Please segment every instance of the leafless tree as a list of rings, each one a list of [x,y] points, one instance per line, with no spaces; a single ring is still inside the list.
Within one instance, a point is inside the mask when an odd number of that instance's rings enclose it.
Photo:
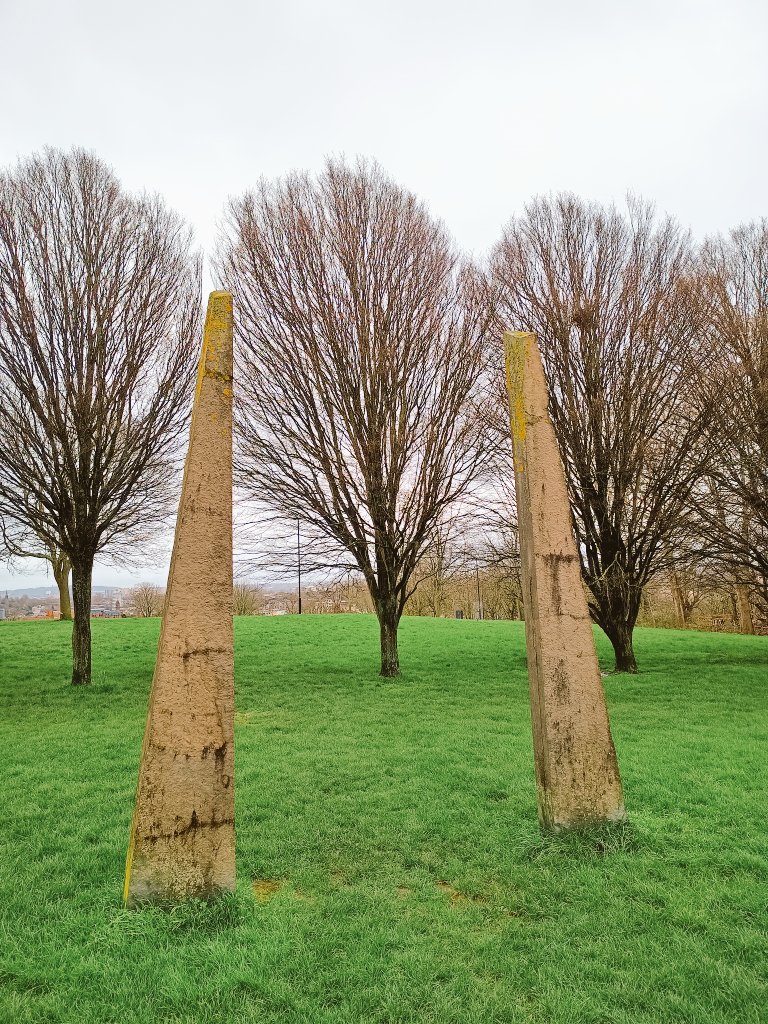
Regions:
[[[703,472],[707,453],[701,442],[704,414],[686,403],[700,317],[692,285],[694,266],[689,238],[671,218],[657,222],[650,207],[630,200],[628,216],[566,195],[536,199],[507,228],[493,255],[493,279],[500,292],[500,326],[537,332],[550,388],[550,408],[565,467],[584,579],[590,591],[590,612],[613,644],[617,671],[637,671],[632,637],[644,585],[667,566],[665,553],[674,550],[674,539],[689,526],[691,490]]]
[[[158,586],[148,582],[144,582],[131,589],[127,596],[129,606],[137,617],[154,617],[162,614],[164,598],[164,591]]]
[[[677,553],[674,558],[669,559],[669,567],[666,577],[678,624],[682,628],[689,628],[694,613],[706,596],[716,588],[718,582],[722,583],[722,573],[719,579],[712,573],[712,565],[699,557],[691,557],[685,553]]]
[[[70,588],[70,580],[71,566],[68,557],[50,537],[35,537],[24,524],[20,524],[0,514],[0,558],[4,555],[11,565],[18,559],[36,559],[45,561],[50,568],[59,592],[59,607],[61,620],[72,621],[72,614]]]
[[[262,612],[264,604],[264,595],[260,588],[248,583],[238,582],[234,586],[234,613],[236,616],[245,615],[254,615]]]
[[[409,614],[439,616],[444,614],[448,610],[449,586],[452,579],[466,568],[465,552],[460,548],[455,532],[456,524],[448,522],[435,531],[432,543],[422,556],[414,570],[413,576],[414,586],[407,610]]]
[[[414,575],[418,585],[408,601],[405,611],[409,615],[452,616],[460,609],[466,618],[478,616],[490,619],[513,619],[522,617],[522,597],[519,552],[516,545],[516,532],[511,530],[486,532],[477,523],[475,543],[458,546],[442,536],[429,550],[416,568]]]
[[[505,531],[497,531],[489,534],[479,551],[482,566],[483,608],[485,617],[518,619],[523,617],[523,596],[519,536],[516,529],[509,528]]]
[[[496,365],[497,372],[490,375],[486,413],[489,423],[489,443],[491,447],[491,479],[485,490],[484,499],[477,511],[480,536],[474,547],[474,557],[484,568],[488,577],[488,585],[494,592],[493,604],[509,612],[501,617],[520,618],[523,613],[521,563],[515,494],[514,469],[506,384]],[[498,355],[498,343],[495,338],[496,344],[490,347]]]
[[[196,360],[199,307],[199,263],[190,255],[190,231],[158,198],[126,194],[108,167],[87,152],[46,150],[0,176],[0,432],[4,457],[0,461],[0,516],[23,525],[45,543],[56,545],[72,564],[74,618],[72,683],[89,683],[91,675],[90,607],[92,566],[96,554],[165,516],[174,477],[174,458],[185,426]]]
[[[714,458],[710,472],[700,489],[698,508],[702,519],[703,553],[718,560],[736,580],[741,625],[751,630],[750,595],[768,604],[768,219],[736,228],[729,236],[712,239],[703,246],[701,288],[708,344],[697,375],[697,395],[710,412],[708,423]]]
[[[397,631],[404,605],[413,587],[413,573],[447,511],[473,486],[482,468],[484,447],[477,442],[482,425],[474,405],[487,313],[477,272],[460,261],[452,241],[416,198],[388,179],[376,165],[329,162],[317,181],[302,173],[260,188],[231,203],[229,229],[219,257],[219,274],[236,295],[239,379],[237,469],[240,483],[248,497],[264,506],[294,547],[297,520],[314,567],[357,567],[366,581],[380,623],[382,676],[399,674]]]

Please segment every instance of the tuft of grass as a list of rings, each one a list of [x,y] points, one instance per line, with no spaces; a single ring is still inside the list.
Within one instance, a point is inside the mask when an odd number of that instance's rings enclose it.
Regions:
[[[766,789],[768,639],[645,629],[636,631],[641,675],[604,678],[630,822],[572,834],[540,835],[536,816],[523,626],[517,623],[407,619],[402,623],[402,678],[378,679],[376,621],[368,616],[308,616],[236,620],[236,786],[239,883],[236,892],[215,902],[127,911],[121,907],[122,873],[160,620],[94,621],[95,682],[89,689],[69,686],[69,625],[57,623],[0,623],[0,730],[4,775],[0,852],[0,1023],[65,1024],[423,1024],[758,1024],[766,1019],[768,831]],[[609,647],[597,634],[602,667],[612,666]]]
[[[571,861],[578,858],[606,857],[618,853],[628,853],[638,851],[641,847],[641,840],[637,829],[632,822],[627,820],[614,823],[606,823],[572,831],[549,831],[543,834],[538,842],[529,848],[528,855],[531,860],[554,859],[563,859]]]

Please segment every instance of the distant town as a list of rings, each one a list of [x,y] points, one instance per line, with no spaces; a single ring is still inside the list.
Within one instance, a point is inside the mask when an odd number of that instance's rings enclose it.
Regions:
[[[301,603],[297,591],[272,591],[259,586],[238,583],[235,587],[235,614],[270,615],[294,614],[303,611],[310,613],[326,612],[371,612],[367,594],[359,593],[360,588],[335,586],[313,587],[305,590]],[[92,588],[91,605],[91,618],[149,617],[162,614],[164,591],[160,586],[145,583],[134,587],[118,587],[96,586]],[[55,585],[50,587],[38,586],[0,590],[0,620],[57,620],[61,617],[59,593]]]
[[[10,588],[0,591],[0,619],[58,619],[60,615],[60,603],[58,589],[53,585],[49,587]],[[124,613],[129,614],[131,588],[94,587],[92,591],[91,613],[92,617],[121,617]]]

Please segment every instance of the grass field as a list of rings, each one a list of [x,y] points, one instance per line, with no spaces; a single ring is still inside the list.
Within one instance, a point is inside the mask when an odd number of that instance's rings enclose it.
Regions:
[[[4,782],[0,811],[0,1022],[41,1022],[339,1024],[555,1022],[559,1024],[705,1024],[768,1021],[768,772],[768,638],[638,629],[636,647],[643,674],[605,679],[632,827],[600,837],[541,840],[536,815],[522,624],[405,619],[401,639],[402,679],[378,679],[376,621],[364,615],[239,619],[236,623],[238,892],[216,904],[128,912],[120,905],[123,865],[159,620],[94,621],[95,682],[89,690],[69,687],[69,627],[62,623],[0,623],[0,733]],[[601,661],[611,666],[608,646],[598,638]]]

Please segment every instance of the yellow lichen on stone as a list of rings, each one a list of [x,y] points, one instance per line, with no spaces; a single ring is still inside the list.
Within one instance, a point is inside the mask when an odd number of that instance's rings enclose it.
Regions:
[[[526,347],[533,335],[528,332],[505,332],[503,336],[505,353],[506,380],[509,399],[510,428],[513,440],[515,465],[519,472],[525,470],[520,449],[526,438],[526,425],[524,403],[524,373],[526,353]]]
[[[232,320],[233,304],[231,292],[221,291],[211,293],[209,300],[209,305],[206,320],[206,330],[227,330]]]
[[[199,396],[204,377],[223,380],[226,384],[231,381],[231,375],[223,372],[220,365],[224,348],[222,340],[232,328],[233,304],[231,292],[211,292],[206,316],[202,349],[198,369],[195,397]],[[231,390],[223,390],[226,398],[231,395]]]
[[[124,881],[123,900],[123,904],[126,905],[128,901],[131,878],[131,872],[132,868],[134,847],[135,843],[134,836],[132,830],[126,857],[126,863]]]

